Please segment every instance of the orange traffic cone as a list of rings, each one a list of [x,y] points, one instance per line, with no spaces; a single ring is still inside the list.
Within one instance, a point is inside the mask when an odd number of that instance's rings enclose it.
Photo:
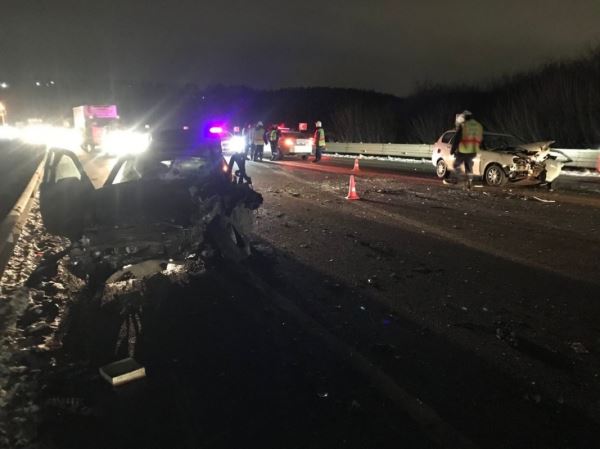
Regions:
[[[350,176],[349,185],[349,191],[347,196],[346,199],[351,200],[359,200],[360,198],[357,193],[356,190],[354,174]]]
[[[352,170],[354,172],[358,172],[360,170],[359,165],[359,159],[355,157],[354,166]]]

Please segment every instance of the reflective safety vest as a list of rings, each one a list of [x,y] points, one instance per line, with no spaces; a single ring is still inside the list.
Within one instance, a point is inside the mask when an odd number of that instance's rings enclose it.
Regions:
[[[480,148],[480,145],[483,139],[483,128],[480,123],[473,119],[470,119],[462,124],[462,134],[458,150],[459,153],[468,154],[473,154],[478,152]]]
[[[316,146],[321,147],[325,147],[326,145],[325,132],[323,128],[319,128],[315,130],[314,136],[313,138]]]
[[[272,141],[276,141],[277,139],[277,130],[272,130],[270,131],[269,140]]]
[[[264,135],[265,131],[263,127],[258,127],[254,129],[253,142],[256,145],[264,145]]]

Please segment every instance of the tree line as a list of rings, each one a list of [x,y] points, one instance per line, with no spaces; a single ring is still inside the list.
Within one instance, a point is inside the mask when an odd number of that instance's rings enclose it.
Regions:
[[[290,88],[274,90],[258,90],[243,86],[215,86],[201,87],[191,84],[176,86],[155,82],[100,80],[58,80],[52,89],[33,88],[30,81],[3,93],[12,111],[23,116],[31,115],[70,118],[72,107],[81,104],[114,103],[119,106],[121,117],[153,124],[193,124],[200,121],[214,119],[242,126],[260,120],[267,124],[283,123],[294,128],[299,123],[320,120],[336,140],[346,142],[431,143],[445,130],[453,126],[455,114],[465,109],[473,111],[486,129],[514,134],[528,141],[555,140],[557,146],[568,148],[596,148],[600,143],[600,47],[575,60],[551,62],[535,70],[503,77],[486,86],[421,84],[412,95],[402,98],[372,91],[323,87]]]

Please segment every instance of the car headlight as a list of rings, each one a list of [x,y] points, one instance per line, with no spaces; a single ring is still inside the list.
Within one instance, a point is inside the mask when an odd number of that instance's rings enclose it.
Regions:
[[[245,138],[242,136],[233,136],[229,141],[229,149],[237,153],[244,151],[245,147]]]
[[[150,135],[146,133],[142,133],[133,131],[127,131],[117,130],[115,131],[109,131],[103,139],[102,144],[103,151],[111,155],[120,156],[128,154],[138,154],[144,152],[148,147],[150,143]]]

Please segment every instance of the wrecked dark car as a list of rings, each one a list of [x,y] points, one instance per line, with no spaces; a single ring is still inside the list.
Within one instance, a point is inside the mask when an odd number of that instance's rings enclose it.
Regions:
[[[221,257],[238,262],[251,254],[248,237],[253,225],[253,212],[262,204],[262,196],[248,184],[234,184],[222,154],[219,139],[199,137],[192,131],[173,130],[154,136],[151,145],[144,153],[122,157],[116,162],[103,186],[96,190],[74,152],[62,149],[52,149],[48,152],[43,180],[40,189],[40,207],[43,220],[48,232],[70,238],[67,266],[76,275],[84,279],[103,282],[112,274],[124,268],[153,261],[167,262],[193,260],[205,261],[212,257]]]

